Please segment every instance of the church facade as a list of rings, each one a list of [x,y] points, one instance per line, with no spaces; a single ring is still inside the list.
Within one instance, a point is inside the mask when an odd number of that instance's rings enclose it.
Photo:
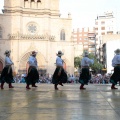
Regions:
[[[38,69],[41,74],[41,72],[46,73],[53,74],[55,67],[56,57],[56,53],[60,50],[64,53],[63,57],[62,57],[65,62],[64,66],[66,70],[69,74],[73,74],[74,72],[74,48],[72,38],[72,21],[71,16],[69,13],[67,18],[61,18],[59,8],[59,0],[4,0],[4,9],[2,10],[3,14],[0,14],[0,71],[3,69],[4,65],[4,60],[5,56],[4,54],[5,50],[11,50],[11,58],[14,63],[14,69],[16,73],[20,73],[20,74],[25,72],[27,67],[27,62],[30,55],[32,51],[37,51]]]

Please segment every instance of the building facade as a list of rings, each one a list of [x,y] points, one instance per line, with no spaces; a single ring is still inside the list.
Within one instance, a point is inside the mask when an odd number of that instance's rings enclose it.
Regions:
[[[107,69],[107,73],[112,73],[114,69],[112,66],[112,60],[115,54],[114,51],[119,48],[120,50],[120,39],[118,40],[107,41],[103,46],[103,57],[104,63],[103,63],[106,69]]]
[[[4,0],[4,5],[3,14],[0,14],[0,67],[1,65],[0,69],[1,71],[4,65],[4,58],[5,58],[4,54],[5,50],[11,50],[11,58],[14,63],[14,68],[17,74],[18,73],[22,73],[26,71],[27,63],[29,57],[32,51],[34,50],[38,52],[37,56],[38,64],[38,68],[40,72],[44,72],[44,71],[48,73],[53,74],[55,67],[56,57],[56,53],[60,50],[65,53],[64,54],[63,59],[64,59],[67,72],[71,74],[75,73],[74,72],[74,47],[70,44],[72,44],[71,34],[72,30],[72,21],[71,16],[72,15],[68,14],[68,18],[62,18],[60,17],[59,4],[59,0]]]
[[[96,34],[97,48],[97,52],[96,50],[97,54],[97,57],[100,63],[104,63],[103,62],[102,55],[103,57],[102,51],[102,47],[103,43],[102,36],[105,35],[109,35],[116,34],[117,33],[116,26],[116,20],[114,16],[113,12],[105,12],[104,14],[100,15],[97,16],[97,19],[95,19],[95,28]]]
[[[113,70],[112,64],[112,60],[114,56],[114,51],[119,48],[120,50],[120,35],[116,34],[112,34],[114,35],[103,35],[102,38],[103,41],[102,50],[103,55],[102,56],[104,68],[108,71],[106,72],[109,73]]]
[[[73,30],[73,34],[72,32],[73,36],[75,51],[75,56],[79,56],[83,54],[83,51],[89,51],[87,52],[91,53],[95,54],[96,48],[96,43],[97,45],[96,41],[95,30],[94,28],[84,28],[80,29],[78,28],[77,30]]]

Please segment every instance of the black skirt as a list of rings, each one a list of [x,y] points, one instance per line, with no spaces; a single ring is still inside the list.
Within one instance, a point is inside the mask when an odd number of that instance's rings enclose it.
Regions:
[[[39,74],[36,68],[35,67],[31,67],[31,65],[28,70],[28,73],[26,77],[25,78],[26,83],[30,85],[31,84],[33,84],[39,81]]]
[[[79,81],[79,83],[88,85],[89,80],[91,79],[91,75],[89,69],[90,68],[82,68],[82,70],[80,74]]]
[[[114,72],[110,78],[110,82],[114,84],[115,86],[119,80],[120,82],[120,66],[116,66],[115,68],[114,66]]]
[[[68,82],[67,81],[67,75],[63,68],[57,67],[55,70],[55,71],[52,78],[52,83],[54,84],[58,84],[59,82],[64,83]],[[60,76],[58,76],[58,73],[60,69],[62,69],[61,72]]]
[[[1,83],[5,83],[5,82],[9,84],[9,83],[13,83],[14,81],[13,76],[12,67],[10,66],[5,66],[3,70],[2,71],[1,75],[0,80]]]

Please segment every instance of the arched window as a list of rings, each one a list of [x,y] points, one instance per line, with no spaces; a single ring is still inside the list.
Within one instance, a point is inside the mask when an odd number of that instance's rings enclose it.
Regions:
[[[41,0],[37,0],[37,2],[41,2]]]
[[[65,40],[65,31],[63,30],[61,30],[60,36],[60,40]]]
[[[0,40],[2,37],[2,27],[0,25]]]
[[[31,2],[35,2],[35,0],[31,0]],[[37,0],[37,2],[41,2],[41,0]],[[29,0],[25,0],[23,1],[27,1]]]

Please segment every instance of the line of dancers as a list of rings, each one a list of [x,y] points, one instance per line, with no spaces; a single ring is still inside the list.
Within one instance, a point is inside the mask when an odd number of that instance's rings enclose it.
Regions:
[[[27,90],[31,89],[30,86],[31,84],[33,88],[34,87],[38,87],[35,84],[38,82],[39,78],[38,68],[37,61],[36,57],[37,53],[36,51],[32,51],[31,55],[30,56],[28,61],[29,67],[29,68],[27,72],[27,76],[25,78],[26,84],[26,88]],[[53,85],[54,83],[54,89],[57,90],[58,90],[58,85],[64,86],[62,84],[67,82],[67,74],[63,67],[64,63],[64,62],[61,57],[65,54],[62,53],[62,51],[58,51],[56,61],[56,68],[53,75],[52,80]],[[1,84],[0,86],[3,91],[4,87],[4,83],[7,83],[9,87],[10,88],[14,88],[14,86],[12,86],[13,78],[12,64],[13,66],[14,64],[10,58],[10,55],[11,51],[7,50],[6,50],[4,54],[5,54],[5,66],[2,71],[1,73],[0,80]],[[79,83],[81,84],[79,89],[81,90],[85,90],[84,85],[88,85],[89,80],[91,79],[91,75],[89,70],[89,66],[94,63],[94,60],[89,58],[89,54],[86,50],[83,54],[83,57],[80,64],[81,64],[81,70],[79,79]],[[114,51],[115,53],[115,55],[113,59],[112,60],[112,65],[114,68],[114,72],[111,77],[110,80],[111,84],[112,82],[111,89],[119,89],[115,87],[115,86],[120,79],[120,49],[118,49]]]

